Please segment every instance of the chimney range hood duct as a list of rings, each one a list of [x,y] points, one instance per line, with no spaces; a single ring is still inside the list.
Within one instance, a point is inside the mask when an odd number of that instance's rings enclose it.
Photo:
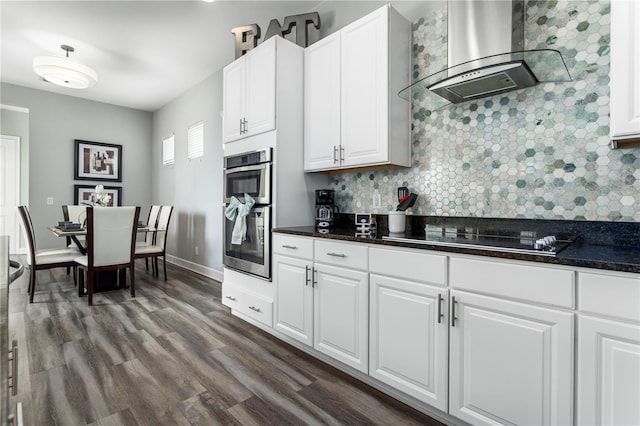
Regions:
[[[524,25],[525,17],[524,0],[448,0],[448,68],[417,81],[400,92],[399,97],[432,110],[441,108],[451,103],[459,103],[533,86],[541,82],[561,82],[572,81],[560,51],[549,49],[524,50]]]

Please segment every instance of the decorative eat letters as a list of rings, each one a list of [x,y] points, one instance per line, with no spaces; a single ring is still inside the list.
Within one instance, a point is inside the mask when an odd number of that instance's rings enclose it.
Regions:
[[[284,36],[290,33],[295,25],[296,29],[296,44],[302,47],[307,47],[308,37],[308,25],[313,24],[316,29],[320,29],[320,18],[317,12],[303,14],[285,17],[284,24],[281,28],[277,19],[271,19],[267,32],[265,36],[265,40],[273,36],[278,35]]]
[[[260,27],[256,24],[252,24],[250,25],[233,28],[231,32],[235,35],[235,57],[236,59],[243,55],[250,50],[257,46],[258,39],[260,38]]]
[[[308,39],[308,25],[313,24],[316,29],[320,30],[320,16],[316,11],[304,14],[285,17],[283,26],[280,26],[279,22],[276,18],[271,20],[264,40],[276,35],[284,36],[291,33],[294,26],[296,27],[296,44],[302,47],[307,47]],[[257,41],[260,37],[260,27],[256,24],[233,28],[231,32],[235,35],[235,57],[238,58],[257,46]]]

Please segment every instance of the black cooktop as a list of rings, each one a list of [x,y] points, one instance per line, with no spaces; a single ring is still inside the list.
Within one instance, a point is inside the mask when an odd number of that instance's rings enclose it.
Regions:
[[[453,228],[427,227],[423,233],[407,235],[403,234],[390,234],[381,238],[385,240],[396,241],[438,246],[442,246],[466,248],[473,248],[513,253],[535,254],[545,256],[554,256],[572,243],[576,238],[565,235],[548,235],[533,231],[520,231],[516,233],[503,233],[487,234],[481,233],[475,228]]]

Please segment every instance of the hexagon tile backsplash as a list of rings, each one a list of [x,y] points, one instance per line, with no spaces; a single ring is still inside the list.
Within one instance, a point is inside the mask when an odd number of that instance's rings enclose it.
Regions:
[[[329,187],[336,190],[337,203],[343,212],[372,212],[372,193],[380,193],[382,200],[381,214],[396,208],[396,187],[405,185],[420,196],[411,211],[418,215],[617,221],[640,222],[640,149],[612,150],[609,146],[609,67],[610,1],[526,1],[526,49],[554,48],[563,54],[573,81],[559,84],[549,83],[480,100],[450,106],[439,111],[430,111],[414,106],[412,110],[412,168],[330,175]],[[432,16],[422,18],[413,24],[413,77],[424,76],[446,67],[446,5],[442,10]]]

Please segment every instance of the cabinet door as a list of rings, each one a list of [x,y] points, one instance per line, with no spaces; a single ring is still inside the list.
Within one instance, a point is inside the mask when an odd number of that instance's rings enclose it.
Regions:
[[[450,306],[451,325],[450,330],[450,414],[473,424],[572,425],[573,314],[504,300],[453,291]]]
[[[319,264],[315,264],[314,280],[315,284],[314,297],[314,348],[366,374],[368,369],[368,273]]]
[[[312,262],[285,256],[277,255],[273,257],[275,292],[275,328],[279,331],[310,346],[313,346],[313,289],[311,281],[312,268]]]
[[[578,338],[577,417],[577,425],[640,425],[640,326],[588,316],[579,316],[578,323],[579,334]]]
[[[448,348],[447,344],[448,328],[446,309],[448,297],[447,290],[398,279],[372,274],[370,280],[370,375],[418,399],[443,411],[447,412]]]
[[[635,137],[640,137],[640,28],[638,24],[640,20],[640,4],[636,1],[613,0],[611,4],[611,22],[616,22],[611,27],[611,52],[610,99],[611,139],[617,139]]]
[[[304,56],[305,65],[304,124],[304,169],[308,171],[329,169],[339,167],[340,147],[340,31],[317,42],[305,49]]]
[[[245,57],[241,57],[224,68],[223,73],[223,120],[222,124],[223,132],[223,142],[229,142],[241,138],[241,122],[244,116],[245,84]]]
[[[341,84],[341,108],[342,112],[341,133],[344,160],[342,166],[347,167],[388,162],[388,84],[388,7],[383,7],[342,29],[341,52],[342,79]]]
[[[273,37],[246,55],[246,94],[245,117],[246,121],[244,137],[250,136],[275,129],[275,112],[276,104],[275,100],[276,82],[276,44],[277,38]]]

